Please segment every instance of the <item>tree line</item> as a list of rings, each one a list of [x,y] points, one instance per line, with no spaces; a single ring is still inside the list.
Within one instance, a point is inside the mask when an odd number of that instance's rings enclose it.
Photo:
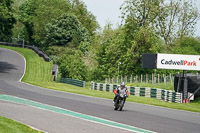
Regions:
[[[199,37],[194,37],[195,27],[199,17],[199,11],[197,6],[189,0],[125,0],[123,4],[120,8],[122,13],[118,15],[122,18],[122,22],[115,30],[112,26],[112,23],[108,23],[105,27],[101,28],[98,23],[95,16],[88,10],[84,2],[80,0],[0,0],[0,41],[9,41],[13,37],[17,38],[18,37],[25,39],[26,44],[32,45],[36,45],[49,54],[52,60],[59,65],[59,69],[62,77],[66,77],[84,80],[102,80],[107,77],[113,77],[119,75],[130,75],[155,72],[154,70],[141,68],[141,59],[142,53],[163,53],[186,54],[200,54],[200,41]],[[176,73],[177,71],[158,70],[157,73]]]

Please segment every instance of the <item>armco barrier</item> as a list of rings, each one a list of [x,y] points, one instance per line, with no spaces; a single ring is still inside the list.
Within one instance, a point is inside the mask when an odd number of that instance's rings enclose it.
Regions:
[[[61,77],[60,82],[63,83],[69,84],[81,87],[85,87],[85,81],[78,80],[74,79],[66,78],[62,78]],[[97,83],[96,83],[91,87],[94,88],[96,91],[97,87]]]
[[[181,103],[182,93],[174,92],[170,90],[157,89],[153,88],[143,87],[137,87],[127,86],[127,88],[130,93],[130,95],[141,96],[145,97],[154,98],[168,102],[172,102]],[[96,90],[102,91],[113,92],[116,87],[117,89],[117,85],[109,84],[104,84],[93,82],[91,82],[91,89]]]
[[[56,64],[53,65],[52,73],[53,77],[53,81],[56,81],[57,80],[58,70],[58,65]]]
[[[50,59],[47,54],[42,51],[38,48],[34,46],[24,45],[24,48],[32,49],[33,51],[45,60],[45,61],[50,62]],[[1,45],[10,46],[17,47],[21,47],[22,49],[23,45],[21,44],[17,44],[4,42],[0,42]]]

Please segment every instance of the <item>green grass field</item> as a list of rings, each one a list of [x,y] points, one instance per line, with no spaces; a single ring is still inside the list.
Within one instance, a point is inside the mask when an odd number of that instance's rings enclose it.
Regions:
[[[22,81],[25,82],[42,87],[51,89],[56,90],[74,93],[91,96],[104,98],[113,99],[114,95],[113,93],[91,90],[89,85],[88,85],[84,88],[74,86],[66,84],[53,82],[51,73],[52,67],[53,66],[52,62],[44,62],[44,60],[38,56],[32,51],[28,49],[19,48],[13,47],[0,46],[1,47],[8,48],[16,51],[20,53],[26,58],[27,64],[26,63],[27,67],[26,73]],[[200,99],[197,100],[188,104],[169,103],[152,98],[139,97],[135,96],[129,96],[127,100],[127,101],[132,102],[140,103],[164,107],[189,111],[196,112],[200,112]]]
[[[20,123],[4,117],[0,116],[0,133],[42,133],[42,132],[35,130],[25,125]]]

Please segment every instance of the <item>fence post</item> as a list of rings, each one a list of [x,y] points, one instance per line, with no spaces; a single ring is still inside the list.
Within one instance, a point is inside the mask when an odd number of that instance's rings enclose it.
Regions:
[[[113,84],[110,84],[109,88],[109,92],[113,92]]]
[[[108,83],[103,84],[103,91],[106,91],[106,85]]]
[[[130,83],[132,83],[132,74],[130,78]]]
[[[97,90],[100,90],[100,83],[97,83]]]
[[[156,84],[157,80],[156,74],[154,74],[154,84]]]
[[[148,74],[146,74],[146,83],[148,83]]]
[[[83,87],[85,87],[85,80],[83,83]]]
[[[166,77],[164,73],[163,76],[164,82],[166,85]]]
[[[94,82],[92,80],[91,85],[91,89],[94,90]]]
[[[137,74],[136,76],[136,84],[137,82]]]
[[[22,43],[24,49],[24,38],[23,40],[23,45]]]
[[[170,77],[171,87],[172,85],[172,77],[170,72]]]

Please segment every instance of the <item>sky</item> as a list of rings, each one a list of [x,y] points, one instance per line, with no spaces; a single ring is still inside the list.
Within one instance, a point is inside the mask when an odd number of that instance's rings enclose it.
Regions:
[[[118,17],[121,16],[120,6],[123,4],[124,0],[82,0],[86,5],[89,12],[90,10],[95,17],[96,15],[96,18],[98,22],[102,28],[108,23],[106,22],[111,22],[113,24],[113,28],[115,28],[121,23],[121,19]],[[200,19],[199,19],[196,26],[196,30],[195,34],[196,36],[200,36]],[[200,0],[195,0],[197,3],[197,5],[200,5]]]
[[[118,26],[116,25],[121,23],[121,19],[118,17],[121,16],[120,6],[123,4],[124,0],[82,0],[86,5],[88,10],[91,11],[94,16],[96,16],[96,18],[98,22],[102,28],[108,23],[106,22],[110,22],[112,23],[114,27],[116,27]]]

